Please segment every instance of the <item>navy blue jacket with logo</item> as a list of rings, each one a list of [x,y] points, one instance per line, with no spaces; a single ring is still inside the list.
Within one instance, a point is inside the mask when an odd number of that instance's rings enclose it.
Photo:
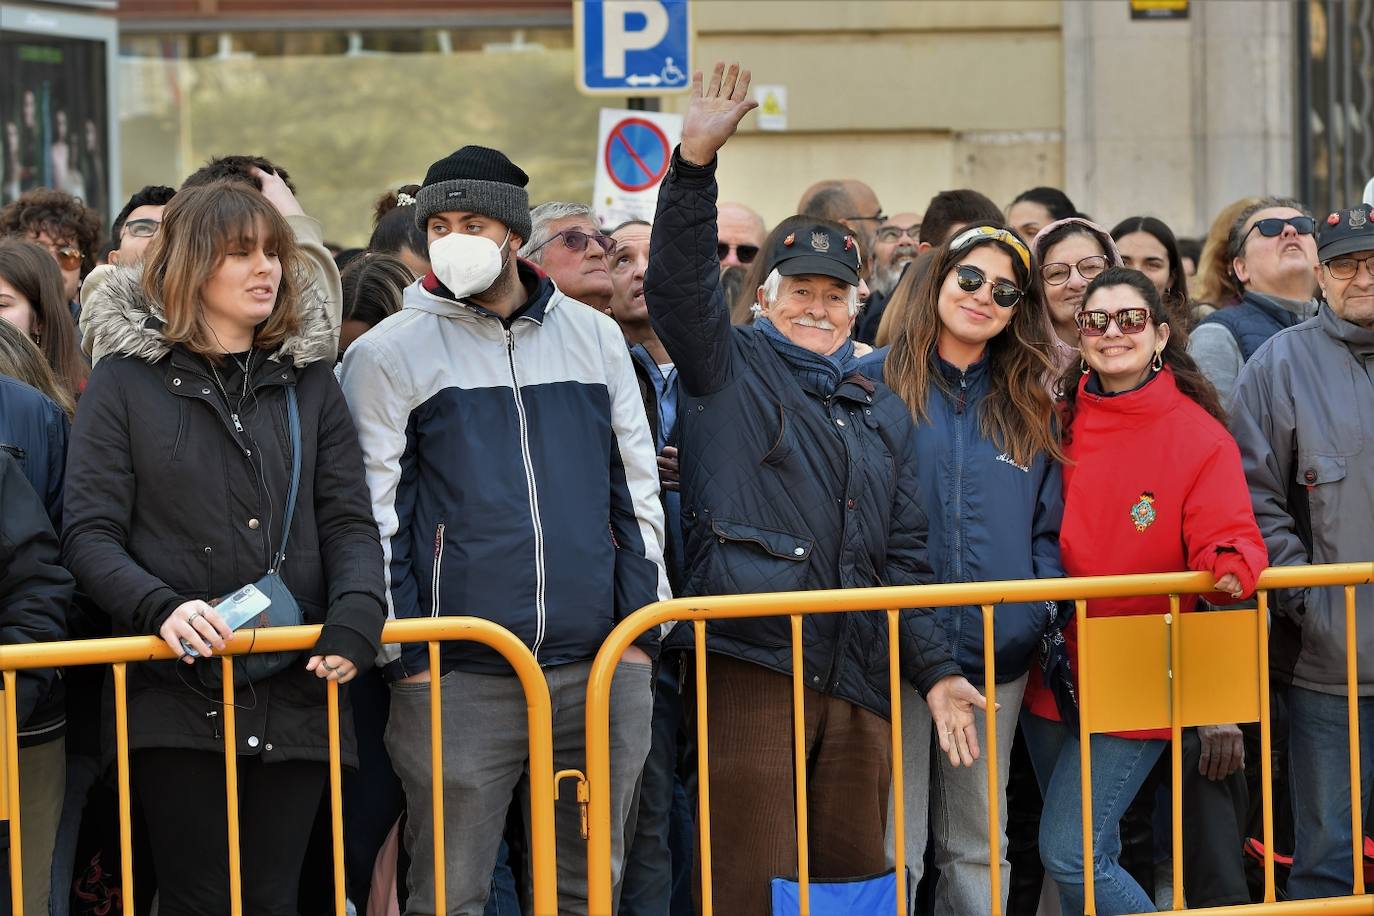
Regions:
[[[1063,510],[1061,465],[1040,452],[1027,467],[1020,465],[980,431],[980,408],[989,391],[987,358],[962,371],[933,355],[934,365],[945,383],[932,382],[926,404],[927,418],[914,424],[916,467],[929,528],[928,552],[936,578],[943,583],[1063,577],[1058,540]],[[994,636],[997,683],[1012,681],[1027,673],[1048,620],[1048,607],[1043,603],[1009,603],[996,607]],[[965,606],[937,609],[951,652],[967,677],[980,688],[984,677],[984,643],[981,607]],[[865,357],[860,367],[872,377],[881,378],[887,348]]]
[[[829,398],[808,389],[759,330],[732,326],[718,279],[715,166],[696,167],[677,156],[661,187],[644,289],[654,329],[678,368],[685,595],[740,594],[929,583],[932,577],[925,556],[925,521],[918,502],[910,416],[896,394],[856,372],[847,377]],[[803,625],[805,684],[886,716],[890,713],[887,620],[882,613],[854,612],[806,616]],[[787,616],[711,622],[707,627],[709,652],[728,655],[784,674],[792,671],[790,625]],[[908,608],[902,615],[900,658],[903,676],[923,693],[944,676],[958,673],[931,611]]]
[[[530,263],[518,262],[527,302],[507,321],[467,301],[456,301],[431,273],[405,290],[402,308],[352,343],[343,362],[340,382],[357,426],[385,559],[388,612],[394,618],[469,615],[491,619],[519,636],[543,666],[590,660],[617,622],[643,606],[670,597],[663,561],[663,519],[654,444],[625,340],[614,320],[568,297]],[[441,669],[507,675],[511,666],[483,645],[454,641],[442,646]],[[393,677],[411,676],[429,668],[426,645],[384,646],[386,673]],[[657,653],[659,632],[654,628],[636,642],[650,655]]]

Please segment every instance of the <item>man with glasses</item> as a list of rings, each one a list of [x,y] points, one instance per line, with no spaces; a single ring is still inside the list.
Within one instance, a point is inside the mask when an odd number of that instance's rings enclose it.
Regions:
[[[851,229],[855,233],[862,252],[872,252],[876,229],[887,219],[873,189],[865,182],[855,179],[819,181],[807,189],[798,205],[798,214],[839,222]]]
[[[52,255],[62,272],[64,293],[72,308],[73,320],[79,316],[79,309],[76,300],[82,277],[93,269],[95,253],[101,236],[101,220],[96,210],[86,206],[78,199],[60,191],[40,187],[25,193],[17,200],[0,209],[0,237],[13,236],[36,242],[46,248]]]
[[[1316,316],[1272,336],[1244,366],[1235,385],[1231,426],[1240,447],[1256,516],[1274,566],[1369,561],[1374,539],[1374,431],[1374,217],[1368,204],[1332,213],[1323,220],[1315,275],[1324,299]],[[1294,861],[1286,892],[1292,899],[1345,895],[1353,886],[1348,715],[1345,593],[1339,586],[1275,592],[1270,661],[1276,682],[1288,687],[1290,778],[1295,835]],[[1369,804],[1374,735],[1374,628],[1367,625],[1374,610],[1374,587],[1355,588],[1356,616],[1360,622],[1356,653],[1363,812]]]
[[[115,247],[109,254],[107,261],[113,265],[134,265],[142,262],[144,254],[159,230],[163,211],[176,192],[172,187],[148,185],[135,193],[116,217],[111,227],[111,238]]]
[[[717,250],[722,268],[733,266],[746,266],[753,262],[763,245],[767,235],[767,228],[762,216],[749,207],[739,203],[721,203],[718,208],[718,243]]]
[[[403,308],[350,345],[342,362],[341,385],[355,419],[387,566],[387,602],[393,618],[480,614],[515,633],[540,663],[553,705],[553,756],[556,769],[585,767],[585,701],[592,660],[615,624],[641,607],[669,596],[662,546],[664,531],[654,444],[627,347],[615,324],[572,299],[515,251],[534,237],[523,171],[497,150],[469,145],[432,164],[416,196],[415,218],[427,235],[432,271],[404,291]],[[435,913],[433,830],[446,830],[446,913],[480,916],[486,905],[509,807],[527,810],[521,787],[529,756],[525,695],[508,662],[483,647],[462,641],[442,643],[435,671],[424,643],[385,647],[383,673],[392,684],[386,746],[405,791],[409,813],[405,841],[410,857],[408,913]],[[618,881],[630,801],[650,744],[652,654],[658,653],[658,630],[650,630],[625,652],[611,692],[610,733],[613,872]],[[571,791],[557,805],[557,855],[560,914],[586,914],[587,849]],[[433,822],[429,695],[431,679],[439,679],[442,702],[444,824]],[[602,249],[585,214],[579,229],[544,224],[544,250],[562,254],[572,231],[584,233],[583,247]]]
[[[1298,202],[1289,198],[1267,197],[1241,212],[1232,227],[1228,242],[1232,271],[1244,294],[1238,305],[1213,312],[1191,333],[1188,350],[1227,404],[1241,368],[1266,340],[1282,329],[1296,325],[1315,313],[1313,271],[1317,263],[1313,216]]]
[[[853,335],[858,342],[872,344],[888,300],[908,265],[917,258],[920,251],[919,245],[922,219],[922,214],[906,212],[890,216],[877,230],[869,260],[867,279],[870,294],[856,323]]]
[[[553,281],[558,290],[570,298],[608,314],[614,292],[610,271],[610,256],[615,246],[614,241],[602,232],[592,209],[584,204],[565,202],[547,202],[536,207],[530,212],[531,234],[520,252],[521,257],[541,267]]]

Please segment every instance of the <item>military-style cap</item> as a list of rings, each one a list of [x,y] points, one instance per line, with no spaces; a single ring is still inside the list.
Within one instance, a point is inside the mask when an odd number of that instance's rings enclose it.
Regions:
[[[1367,204],[1361,204],[1352,208],[1333,212],[1319,224],[1318,258],[1323,262],[1333,258],[1357,252],[1374,251],[1374,219],[1371,215],[1371,207]]]
[[[834,278],[851,286],[859,286],[860,254],[857,242],[851,233],[838,231],[822,224],[813,224],[799,228],[780,239],[769,254],[767,265],[768,274],[775,269],[783,276],[818,274]]]

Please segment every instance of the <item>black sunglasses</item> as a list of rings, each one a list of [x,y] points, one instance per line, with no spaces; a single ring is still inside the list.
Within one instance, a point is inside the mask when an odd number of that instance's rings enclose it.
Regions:
[[[614,249],[616,245],[615,241],[608,236],[600,234],[589,234],[578,230],[571,229],[559,231],[528,253],[532,255],[555,240],[561,238],[566,248],[574,252],[584,252],[590,242],[595,241],[602,249],[605,254],[609,255]]]
[[[726,259],[733,248],[738,259],[742,264],[750,264],[758,254],[760,250],[758,246],[746,244],[735,245],[719,242],[717,248],[718,257],[722,262]]]
[[[992,283],[992,298],[996,305],[1003,308],[1012,308],[1020,302],[1024,292],[1007,281],[989,281],[983,272],[977,268],[969,265],[960,265],[955,270],[957,285],[966,293],[974,293],[986,283]]]
[[[1236,247],[1235,253],[1238,257],[1243,249],[1250,233],[1258,230],[1262,236],[1269,238],[1278,237],[1287,225],[1292,227],[1298,235],[1312,235],[1315,230],[1315,218],[1302,215],[1288,218],[1271,217],[1258,220],[1247,230]]]

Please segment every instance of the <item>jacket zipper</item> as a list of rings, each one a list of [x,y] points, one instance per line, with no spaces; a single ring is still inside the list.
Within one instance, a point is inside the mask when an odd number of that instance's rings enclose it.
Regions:
[[[967,402],[968,379],[966,370],[960,374],[960,388],[955,412],[956,416],[953,458],[954,476],[952,516],[949,529],[953,532],[951,557],[954,568],[951,581],[963,581],[962,552],[963,548],[962,527],[962,482],[964,463],[963,423]],[[962,639],[963,614],[953,614],[953,620],[955,632],[949,635],[951,648],[956,651]]]
[[[440,593],[441,569],[445,540],[445,523],[439,523],[436,529],[434,545],[434,556],[431,597],[431,617],[440,617]]]
[[[544,543],[536,482],[530,449],[527,416],[514,361],[514,337],[512,328],[505,328],[509,366],[513,387],[513,394],[518,417],[522,458],[526,479],[535,544],[536,610],[536,633],[532,651],[536,661],[545,635],[546,628]]]

